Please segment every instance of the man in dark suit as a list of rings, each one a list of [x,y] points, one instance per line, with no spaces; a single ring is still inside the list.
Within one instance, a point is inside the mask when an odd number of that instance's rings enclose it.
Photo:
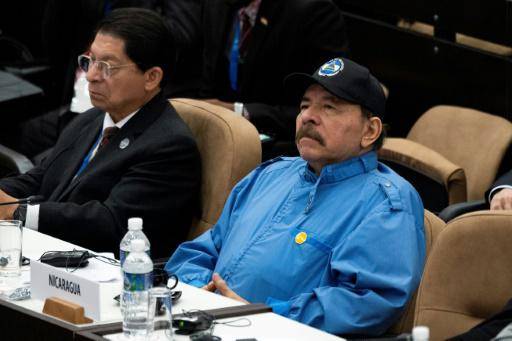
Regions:
[[[0,207],[0,219],[23,218],[26,226],[67,241],[98,251],[117,251],[129,217],[143,217],[144,229],[152,245],[152,256],[157,257],[165,255],[186,238],[191,221],[197,207],[200,178],[200,163],[198,150],[190,131],[161,93],[161,89],[167,81],[174,57],[174,46],[168,30],[160,16],[148,10],[136,9],[120,9],[113,12],[101,22],[88,54],[79,57],[79,65],[86,72],[91,100],[95,108],[81,115],[68,126],[59,139],[53,151],[40,165],[26,174],[0,181],[0,202],[7,202],[36,194],[44,196],[47,200],[37,205],[13,205]]]
[[[491,210],[512,210],[512,171],[509,171],[500,177],[493,185],[486,194],[486,200],[489,202]]]
[[[202,5],[203,61],[203,76],[200,96],[214,103],[244,114],[260,131],[281,140],[289,141],[294,147],[295,121],[297,109],[292,100],[286,98],[282,84],[285,76],[293,72],[311,73],[325,61],[341,55],[345,57],[348,50],[344,20],[339,8],[330,0],[203,0]]]

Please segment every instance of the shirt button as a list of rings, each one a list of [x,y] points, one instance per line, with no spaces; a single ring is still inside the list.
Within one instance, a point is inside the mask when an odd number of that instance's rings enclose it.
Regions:
[[[392,185],[388,182],[386,182],[385,185],[386,187],[390,187]]]

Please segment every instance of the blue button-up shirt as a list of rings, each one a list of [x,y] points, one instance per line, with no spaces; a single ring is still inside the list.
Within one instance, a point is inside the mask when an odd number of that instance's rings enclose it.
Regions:
[[[340,163],[325,166],[318,177],[302,158],[281,158],[262,164],[235,186],[216,225],[194,240],[182,244],[166,265],[166,271],[177,274],[183,282],[200,287],[210,282],[213,272],[218,272],[236,293],[251,302],[266,302],[277,313],[332,333],[345,334],[379,334],[385,332],[399,317],[401,312],[419,284],[425,257],[425,242],[423,228],[423,209],[420,197],[410,184],[379,161],[373,151]]]

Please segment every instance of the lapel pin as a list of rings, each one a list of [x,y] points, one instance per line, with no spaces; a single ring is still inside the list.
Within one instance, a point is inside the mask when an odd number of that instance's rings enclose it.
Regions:
[[[299,245],[304,244],[302,243],[306,242],[308,236],[306,232],[299,232],[295,237],[295,242]]]
[[[120,149],[124,149],[128,146],[130,142],[128,138],[123,139],[120,143],[119,146]]]
[[[261,16],[260,21],[263,26],[268,26],[268,19],[264,17],[262,17]]]

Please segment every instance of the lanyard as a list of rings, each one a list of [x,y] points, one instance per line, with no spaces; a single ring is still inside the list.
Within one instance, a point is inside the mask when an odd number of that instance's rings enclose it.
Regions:
[[[83,161],[81,165],[74,178],[78,177],[83,171],[86,168],[92,157],[92,155],[94,151],[98,145],[101,139],[102,135],[101,133],[98,138]]]
[[[240,31],[241,27],[239,18],[236,16],[235,22],[235,26],[232,46],[230,51],[229,72],[230,81],[232,90],[236,91],[237,89],[238,72],[239,60],[239,51]]]

